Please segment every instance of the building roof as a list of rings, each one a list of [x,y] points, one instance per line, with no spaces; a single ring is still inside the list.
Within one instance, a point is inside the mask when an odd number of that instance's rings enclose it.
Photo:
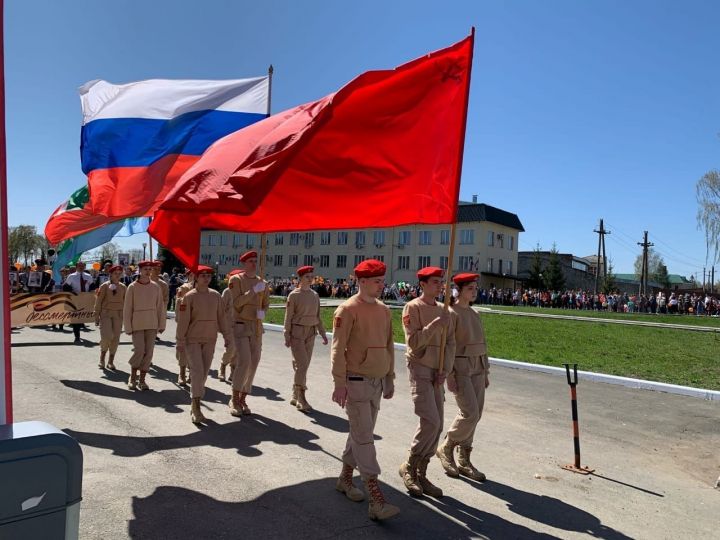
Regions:
[[[460,201],[458,209],[458,223],[467,222],[486,221],[495,223],[524,232],[525,230],[517,215],[483,203],[471,203]]]
[[[683,276],[675,274],[668,274],[668,280],[670,285],[674,285],[687,284],[691,282]],[[627,274],[614,274],[617,279],[624,281],[639,282],[639,277],[633,273]]]

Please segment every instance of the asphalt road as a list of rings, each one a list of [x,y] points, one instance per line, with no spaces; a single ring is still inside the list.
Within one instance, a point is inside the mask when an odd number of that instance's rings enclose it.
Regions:
[[[310,372],[308,398],[317,410],[306,416],[288,405],[292,377],[291,358],[278,333],[268,332],[250,405],[255,413],[240,420],[230,416],[227,407],[231,387],[214,379],[221,352],[219,343],[203,410],[212,424],[198,428],[189,421],[189,393],[175,384],[177,373],[173,342],[158,343],[149,392],[137,393],[125,389],[131,345],[126,336],[121,342],[115,374],[97,369],[99,331],[85,332],[86,346],[72,346],[72,334],[29,327],[12,333],[15,421],[45,420],[73,435],[82,445],[85,459],[80,538],[199,538],[498,538],[709,538],[717,535],[720,491],[713,488],[720,472],[720,403],[583,381],[578,387],[583,463],[596,469],[596,476],[581,476],[558,467],[573,460],[568,386],[562,377],[493,367],[485,412],[476,436],[475,462],[489,477],[483,484],[447,478],[433,459],[428,474],[445,492],[445,498],[415,500],[406,495],[396,469],[404,458],[415,426],[403,357],[396,355],[398,375],[395,398],[382,404],[377,429],[377,447],[386,497],[402,508],[399,517],[378,525],[367,518],[365,503],[352,503],[333,490],[348,426],[342,410],[330,401],[329,351],[318,341]],[[449,394],[445,418],[447,427],[457,409]],[[166,336],[175,336],[171,321]]]

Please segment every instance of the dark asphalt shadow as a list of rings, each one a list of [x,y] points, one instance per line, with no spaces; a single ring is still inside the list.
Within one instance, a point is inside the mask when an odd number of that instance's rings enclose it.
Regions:
[[[509,510],[530,520],[563,530],[588,534],[594,537],[609,540],[629,540],[630,537],[612,528],[603,525],[597,517],[590,513],[553,497],[527,492],[489,479],[481,484],[462,478],[467,483],[475,486],[481,491],[505,501]],[[458,506],[463,504],[446,496],[441,500],[443,505],[450,501],[451,505]],[[475,509],[466,506],[467,515],[472,516]]]
[[[133,497],[132,504],[133,516],[128,525],[128,533],[131,538],[142,539],[211,538],[215,539],[238,538],[286,539],[359,538],[468,539],[473,538],[500,539],[554,539],[552,535],[542,534],[494,515],[472,508],[473,518],[463,525],[382,483],[382,489],[388,502],[399,506],[402,513],[385,522],[372,522],[367,515],[367,502],[353,503],[335,490],[335,477],[309,481],[272,490],[251,501],[234,503],[220,501],[199,492],[180,487],[160,486],[148,497]],[[461,515],[468,507],[458,510],[447,505],[443,510],[450,509],[454,515]],[[356,475],[356,485],[361,485]]]
[[[191,402],[187,391],[182,389],[157,391],[151,390],[141,392],[129,390],[124,386],[122,387],[112,386],[100,381],[93,381],[61,380],[60,382],[69,388],[97,395],[120,399],[132,400],[144,406],[151,408],[161,408],[167,412],[174,413],[179,413],[184,411],[178,405],[187,405]],[[152,381],[148,379],[148,384],[152,389]],[[129,375],[124,378],[127,381]],[[99,368],[96,372],[100,373]]]
[[[293,445],[309,451],[324,451],[315,441],[319,440],[316,434],[306,430],[293,428],[281,422],[255,414],[226,424],[217,424],[216,421],[232,418],[225,408],[221,412],[216,411],[208,415],[209,425],[191,433],[174,436],[146,437],[136,436],[122,436],[76,431],[67,428],[65,432],[76,439],[80,444],[112,450],[114,455],[125,457],[137,457],[146,455],[156,451],[209,446],[224,449],[235,449],[241,456],[254,457],[263,454],[257,447],[266,442],[281,445]],[[190,417],[188,412],[188,429],[196,429],[190,421]]]
[[[252,386],[250,397],[264,397],[271,401],[285,401],[285,399],[281,397],[279,392],[272,388],[265,388],[256,386]]]

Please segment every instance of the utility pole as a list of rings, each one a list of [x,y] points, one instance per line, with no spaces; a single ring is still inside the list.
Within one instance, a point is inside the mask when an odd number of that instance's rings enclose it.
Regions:
[[[604,229],[603,219],[601,217],[599,226],[599,230],[595,230],[593,231],[599,235],[598,242],[598,247],[595,282],[594,293],[596,296],[598,293],[598,288],[600,272],[600,260],[602,255],[603,267],[603,279],[607,278],[607,265],[605,247],[605,235],[611,233]]]
[[[715,267],[713,264],[711,272],[710,289],[711,294],[715,293],[714,292],[715,276]]]
[[[648,231],[644,231],[644,240],[642,243],[638,243],[638,245],[643,247],[642,265],[641,276],[640,290],[639,294],[643,295],[647,295],[648,269],[648,248],[655,245],[652,243],[648,242]]]
[[[706,269],[704,266],[703,271],[703,279],[702,286],[703,292],[705,292],[706,280]]]

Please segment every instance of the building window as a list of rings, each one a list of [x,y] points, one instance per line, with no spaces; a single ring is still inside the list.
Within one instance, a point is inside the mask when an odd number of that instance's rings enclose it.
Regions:
[[[431,245],[432,241],[432,235],[431,231],[420,231],[419,234],[419,244],[422,245]]]
[[[279,246],[284,244],[284,236],[285,235],[276,233],[274,237],[274,245]]]
[[[346,268],[347,264],[347,256],[345,255],[339,255],[337,256],[336,267],[339,268]]]
[[[326,268],[329,267],[329,255],[320,255],[320,267]]]
[[[384,229],[379,231],[374,231],[373,236],[373,242],[376,247],[380,247],[384,246],[385,242],[385,233]]]
[[[298,267],[298,255],[289,255],[289,266],[294,268]]]
[[[366,242],[366,236],[365,231],[357,231],[355,234],[355,244],[357,248],[364,247],[364,246]]]
[[[277,266],[282,266],[283,259],[283,255],[277,254],[275,255],[274,256],[274,266],[279,267]]]
[[[410,245],[411,239],[411,231],[400,231],[398,238],[398,244],[401,245],[405,246],[406,245]]]
[[[322,232],[320,236],[321,244],[322,245],[329,245],[330,243],[331,233],[329,232]]]
[[[499,232],[497,236],[498,242],[498,247],[500,248],[504,248],[504,234],[500,233]]]
[[[418,259],[418,270],[420,269],[431,265],[431,257],[429,256],[419,256]]]
[[[249,249],[254,248],[255,242],[255,236],[253,235],[248,234],[246,238],[246,248]]]
[[[409,270],[409,265],[410,257],[408,256],[398,256],[398,269],[401,270]]]
[[[304,244],[305,248],[309,248],[313,247],[314,243],[314,233],[312,232],[309,232],[305,233],[305,239]]]
[[[514,249],[514,236],[510,236],[509,239],[509,250],[513,251]]]
[[[214,234],[210,234],[209,236],[208,234],[208,246],[215,246],[216,244],[216,237]]]
[[[503,260],[501,259],[499,259],[498,264],[498,273],[503,274],[504,274],[503,269]]]
[[[489,272],[493,272],[494,259],[492,258],[488,258],[487,261],[487,271]]]
[[[219,234],[219,246],[225,246],[226,244],[226,235],[224,234]]]
[[[303,265],[305,266],[309,266],[313,264],[313,256],[310,254],[305,254],[304,257]]]
[[[440,262],[440,268],[444,269],[442,270],[447,270],[448,266],[448,257],[446,256],[440,256],[439,260]]]
[[[449,245],[450,241],[450,231],[448,230],[441,230],[440,233],[440,244],[443,245]]]
[[[381,262],[384,262],[384,255],[374,255],[373,258]]]
[[[460,231],[460,244],[474,244],[474,230],[470,229],[464,229]]]
[[[233,237],[232,247],[235,248],[236,248],[240,247],[241,243],[241,235],[237,234],[234,234]]]
[[[299,233],[290,233],[289,244],[289,245],[294,246],[299,245],[299,241],[300,235]]]
[[[354,258],[354,266],[356,266],[366,259],[367,258],[363,255],[355,255]]]
[[[459,261],[458,270],[463,271],[472,271],[473,261],[472,256],[460,256]]]
[[[337,244],[340,245],[347,245],[348,241],[348,233],[343,231],[337,233]]]
[[[507,261],[507,272],[508,274],[512,274],[513,268],[512,269],[513,264],[512,261]]]
[[[492,231],[488,231],[487,240],[487,245],[491,247],[495,245],[494,242],[494,232]]]

